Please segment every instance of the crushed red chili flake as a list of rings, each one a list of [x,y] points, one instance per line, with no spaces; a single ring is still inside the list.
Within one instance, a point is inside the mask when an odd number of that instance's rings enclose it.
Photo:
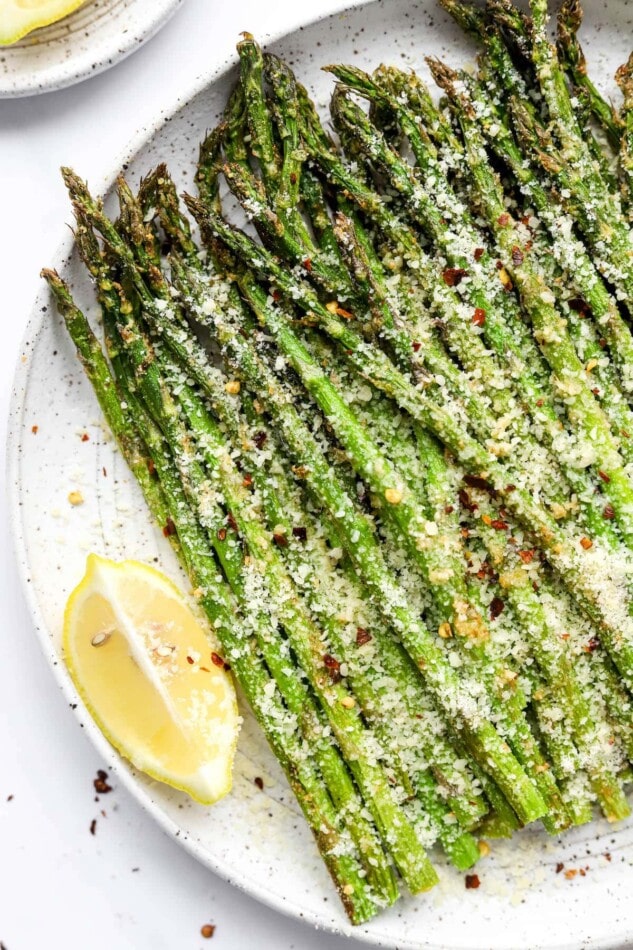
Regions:
[[[102,471],[104,477],[107,477],[107,471],[105,466],[103,466]]]
[[[598,638],[592,637],[588,642],[586,648],[586,652],[592,653],[600,647],[600,642]]]
[[[264,786],[264,783],[262,778],[258,776],[257,775],[254,779],[254,783],[259,790],[263,790]]]
[[[510,527],[507,522],[501,519],[494,519],[490,521],[490,526],[495,530],[506,530]]]
[[[598,470],[598,475],[601,480],[606,483],[609,483],[611,479],[610,478],[606,473],[601,470]]]
[[[214,665],[223,669],[226,665],[224,659],[220,655],[215,652],[211,652],[211,659]]]
[[[267,438],[267,433],[263,431],[260,431],[254,434],[253,440],[256,447],[261,450],[266,442],[268,437]]]
[[[444,509],[445,514],[449,515],[453,513],[455,509],[454,510],[454,506],[450,505],[446,505]]]
[[[598,342],[600,347],[604,350],[607,346],[607,340],[603,338],[601,338]]]
[[[442,274],[444,282],[451,287],[458,286],[467,274],[466,270],[462,268],[446,268]]]
[[[340,662],[336,658],[329,654],[324,654],[323,659],[324,665],[331,670],[340,670]]]
[[[279,302],[280,301],[282,296],[280,291],[276,289],[272,291],[272,297],[275,302]]]
[[[33,425],[31,429],[32,434],[37,434],[39,430],[39,426],[37,425]]]
[[[564,865],[561,861],[556,864],[556,868],[555,870],[557,874],[563,871],[564,869]]]
[[[84,432],[81,437],[81,441],[84,442],[85,442],[89,441],[90,437],[88,433],[86,432]]]
[[[243,479],[243,486],[247,488],[251,486],[253,483],[253,479],[252,475],[248,474],[246,474]]]
[[[615,518],[615,510],[611,504],[607,504],[603,510],[603,517],[607,520],[611,520]]]
[[[165,537],[169,537],[176,534],[176,528],[175,524],[171,518],[172,517],[168,517],[166,525],[163,528],[163,533]]]
[[[519,557],[524,564],[528,564],[532,562],[536,552],[534,548],[530,550],[521,550],[517,552]]]
[[[305,269],[309,272],[313,271],[312,270],[312,262],[310,258],[306,258],[303,262]]]
[[[507,213],[502,213],[498,219],[498,223],[500,227],[505,227],[509,224],[510,220],[510,215]]]
[[[478,507],[476,503],[471,501],[469,496],[465,489],[459,489],[458,496],[459,500],[462,507],[471,512],[477,511]]]
[[[489,491],[491,486],[487,480],[479,476],[465,474],[464,481],[468,486],[485,491]]]
[[[107,783],[108,775],[106,771],[99,769],[93,783],[95,790],[98,794],[106,794],[112,791],[112,787]]]
[[[414,341],[413,343],[412,341],[412,347],[414,351],[414,352],[418,352],[420,349],[422,344],[419,342]]]
[[[200,931],[202,938],[209,939],[213,937],[216,929],[215,925],[211,924],[206,924],[201,927]]]
[[[536,402],[536,406],[539,407],[539,408],[543,406],[544,402],[545,401],[541,398],[539,398]]]
[[[611,862],[612,858],[611,854],[608,852],[607,851],[604,855],[605,859],[609,862]]]
[[[588,538],[583,536],[580,540],[580,545],[584,548],[582,549],[588,550],[593,546],[593,542]]]
[[[503,612],[505,605],[503,601],[498,597],[495,596],[490,604],[490,613],[491,619],[495,619]]]
[[[591,390],[595,397],[600,395],[600,389],[597,387],[595,387]]]
[[[485,251],[485,249],[480,247],[475,249],[474,253],[474,257],[475,261],[479,262],[484,255]]]
[[[307,540],[307,528],[303,526],[293,526],[292,531],[293,537],[303,542]]]
[[[273,536],[273,540],[276,545],[281,548],[284,548],[288,546],[288,540],[285,534],[279,533],[274,533]]]
[[[186,658],[187,663],[191,665],[195,664],[194,663],[194,659],[191,656],[187,655]]]
[[[11,802],[14,798],[14,796],[13,794],[9,794],[6,799],[7,802]]]
[[[476,308],[472,317],[472,323],[478,327],[484,326],[486,319],[486,311],[481,308]]]
[[[373,636],[364,628],[358,626],[356,633],[356,642],[357,646],[361,646],[371,641]]]
[[[230,528],[237,533],[238,527],[237,523],[233,515],[229,512],[226,517],[227,523]]]
[[[572,297],[567,302],[570,309],[577,313],[582,317],[588,317],[592,316],[592,310],[587,301],[580,297]]]
[[[513,262],[515,266],[519,266],[523,263],[524,259],[524,255],[522,250],[517,246],[513,246],[511,254]]]
[[[565,878],[569,880],[573,879],[578,873],[578,869],[568,869],[565,873]]]
[[[91,835],[95,836],[97,823],[96,819],[93,819],[90,824],[90,829],[89,827],[90,833]]]
[[[466,889],[475,889],[479,888],[481,882],[477,874],[469,874],[465,876],[465,885]]]
[[[496,268],[499,270],[503,269],[504,266],[502,261],[499,258],[496,262]]]
[[[227,530],[226,528],[222,528],[217,531],[217,536],[218,540],[223,541],[226,539],[227,535]]]
[[[147,468],[150,475],[152,476],[155,474],[156,468],[155,470],[155,465],[152,459],[148,459],[147,462]]]

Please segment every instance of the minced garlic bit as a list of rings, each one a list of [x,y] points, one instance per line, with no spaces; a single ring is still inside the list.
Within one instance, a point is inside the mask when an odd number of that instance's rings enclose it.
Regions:
[[[73,490],[68,495],[68,500],[72,506],[78,506],[84,504],[84,498],[82,494],[79,490]]]
[[[343,888],[343,893],[347,896],[349,896],[354,893],[354,888],[352,884],[348,882]]]
[[[484,857],[488,856],[491,852],[491,848],[487,841],[482,839],[478,841],[478,849],[481,856]]]
[[[353,708],[356,704],[355,699],[351,696],[345,696],[341,701],[341,705],[346,708],[349,709]]]
[[[236,395],[240,392],[241,386],[240,382],[237,380],[229,380],[225,385],[225,391],[229,394]]]
[[[387,488],[384,494],[386,500],[389,504],[396,505],[400,504],[403,499],[403,493],[400,489],[394,488]]]
[[[450,623],[444,622],[439,625],[438,632],[439,637],[443,639],[448,639],[452,637],[452,631]]]

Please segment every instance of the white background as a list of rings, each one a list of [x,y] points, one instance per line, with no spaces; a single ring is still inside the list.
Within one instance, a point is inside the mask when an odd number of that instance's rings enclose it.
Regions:
[[[319,934],[260,905],[215,877],[164,835],[121,787],[96,802],[92,782],[101,763],[64,701],[42,656],[24,603],[13,558],[5,496],[2,491],[0,565],[0,941],[4,950],[207,950],[305,950],[350,948],[350,941]],[[57,170],[61,164],[72,164],[97,190],[128,142],[199,76],[229,56],[240,31],[247,29],[262,38],[297,18],[297,0],[232,0],[188,0],[160,34],[127,60],[89,81],[62,91],[27,99],[0,102],[0,381],[2,444],[4,440],[13,366],[43,266],[52,262],[70,212]],[[300,0],[306,21],[336,5],[328,0]],[[200,927],[213,922],[217,928],[212,940],[201,939]],[[218,828],[218,834],[231,835],[231,828]],[[88,832],[96,817],[96,835]]]

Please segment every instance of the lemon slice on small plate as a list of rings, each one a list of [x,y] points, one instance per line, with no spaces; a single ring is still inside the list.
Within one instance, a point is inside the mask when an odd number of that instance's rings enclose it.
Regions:
[[[48,25],[64,18],[84,4],[87,0],[0,0],[0,45],[10,45],[34,30]]]
[[[64,620],[63,655],[78,692],[98,725],[113,746],[137,768],[205,804],[213,804],[231,789],[233,761],[240,721],[232,678],[208,627],[199,619],[170,580],[155,569],[135,561],[114,562],[92,554],[88,557],[86,575],[68,599]]]

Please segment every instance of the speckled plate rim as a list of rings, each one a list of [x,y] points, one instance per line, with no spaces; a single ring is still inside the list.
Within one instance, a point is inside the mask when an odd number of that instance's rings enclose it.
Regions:
[[[163,831],[181,845],[198,861],[228,883],[281,914],[306,923],[318,930],[352,938],[367,944],[398,950],[397,945],[386,941],[364,927],[325,922],[319,914],[308,911],[298,903],[242,873],[237,880],[226,861],[213,858],[175,822],[167,816],[145,787],[136,780],[134,772],[124,767],[118,754],[105,738],[88,712],[53,647],[31,583],[26,539],[20,514],[19,444],[29,366],[18,359],[13,381],[9,407],[5,463],[7,482],[8,520],[22,588],[42,650],[49,663],[58,686],[71,706],[72,711],[105,762],[135,800],[154,820]],[[154,121],[142,129],[120,153],[110,172],[106,173],[94,189],[94,194],[105,194],[112,186],[121,167],[134,159],[150,138],[173,116],[212,83],[217,82],[235,66],[238,58],[233,54],[213,69],[199,76],[168,106],[162,109]],[[283,27],[262,37],[267,44],[278,42],[299,30],[361,7],[369,7],[380,0],[331,0],[326,11],[308,19],[296,17]],[[633,929],[629,928],[603,939],[594,938],[552,945],[548,950],[620,950],[633,943]],[[49,301],[48,291],[43,288],[37,295],[20,346],[20,354],[40,332],[44,321],[40,308]],[[74,241],[69,233],[58,246],[53,259],[66,267],[72,254]],[[487,946],[473,944],[469,950],[487,950]],[[427,950],[447,950],[443,945],[427,946]]]
[[[62,58],[55,66],[47,67],[44,71],[33,70],[32,76],[25,76],[23,82],[16,86],[4,85],[0,74],[0,99],[21,98],[59,90],[84,81],[109,69],[129,56],[157,34],[183,4],[185,0],[153,0],[147,4],[148,20],[141,30],[129,31],[129,36],[122,42],[122,35],[113,31],[111,46],[102,48],[96,62],[89,60],[77,73],[72,70],[73,58]],[[0,48],[0,52],[4,49],[11,50],[10,46]],[[48,28],[43,26],[42,32]]]

